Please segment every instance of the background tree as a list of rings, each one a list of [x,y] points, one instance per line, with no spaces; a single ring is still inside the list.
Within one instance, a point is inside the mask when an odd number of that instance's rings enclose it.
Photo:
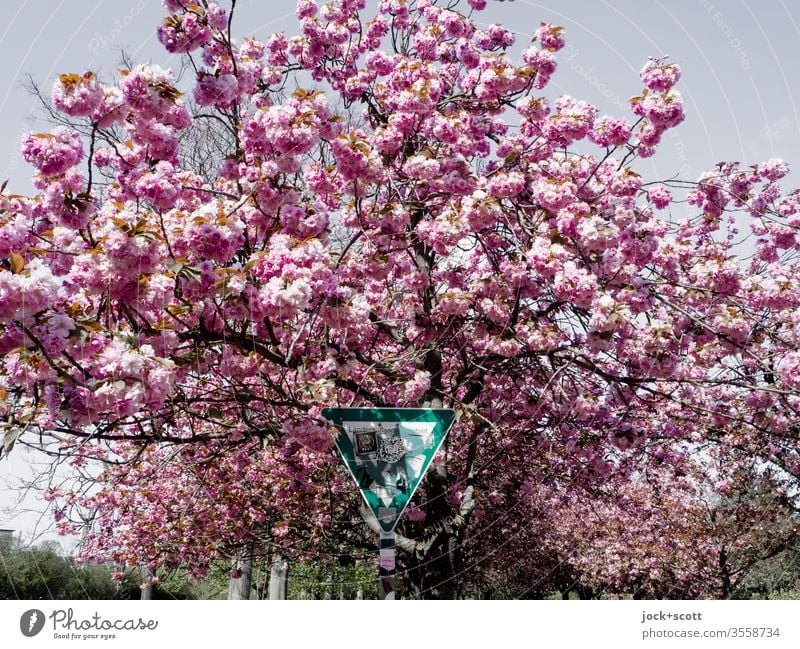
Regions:
[[[18,547],[0,547],[0,599],[10,600],[61,599],[139,599],[139,584],[129,577],[113,580],[115,569],[106,565],[78,566],[72,558],[61,556],[55,548],[43,546],[28,548]]]

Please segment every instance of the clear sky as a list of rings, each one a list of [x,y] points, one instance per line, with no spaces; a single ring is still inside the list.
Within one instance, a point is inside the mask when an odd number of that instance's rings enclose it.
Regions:
[[[567,47],[559,55],[559,69],[544,94],[552,99],[563,93],[594,102],[602,112],[617,116],[628,115],[627,101],[643,88],[637,75],[648,56],[669,55],[682,66],[683,77],[678,86],[686,103],[687,120],[668,134],[656,157],[639,163],[639,169],[649,180],[677,176],[691,180],[720,160],[736,160],[750,164],[775,156],[796,164],[792,179],[800,178],[800,3],[790,0],[548,0],[541,2],[517,1],[491,4],[478,21],[503,24],[517,31],[519,46],[525,46],[541,21],[562,25],[567,31]],[[21,0],[6,5],[0,37],[0,183],[9,178],[9,192],[30,192],[30,169],[18,153],[20,135],[27,130],[46,130],[34,100],[21,86],[28,74],[47,92],[57,74],[92,70],[109,79],[120,66],[122,48],[137,63],[150,61],[177,68],[177,60],[162,49],[155,37],[155,29],[166,14],[158,0]],[[234,29],[237,35],[266,39],[273,31],[291,31],[295,28],[294,0],[239,0]],[[5,488],[6,481],[29,473],[29,458],[21,448],[0,462],[0,528],[13,528],[31,533],[37,518],[33,513],[9,517],[1,509],[15,501],[15,492]],[[40,506],[31,495],[22,507],[37,510]]]

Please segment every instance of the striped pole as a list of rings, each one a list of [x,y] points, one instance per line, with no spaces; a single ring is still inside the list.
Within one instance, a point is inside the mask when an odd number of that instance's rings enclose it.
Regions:
[[[396,585],[395,541],[396,537],[394,530],[386,532],[381,528],[380,534],[379,557],[379,591],[381,600],[396,600],[396,595],[395,589]],[[395,516],[395,508],[379,508],[378,513],[379,522],[382,520],[394,520]]]

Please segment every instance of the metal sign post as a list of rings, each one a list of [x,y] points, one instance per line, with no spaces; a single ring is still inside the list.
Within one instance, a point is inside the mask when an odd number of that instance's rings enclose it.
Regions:
[[[389,408],[324,408],[321,415],[333,424],[336,444],[366,503],[378,522],[380,531],[379,576],[381,599],[396,599],[395,540],[395,528],[455,419],[453,409]]]
[[[379,550],[379,595],[381,600],[392,600],[396,599],[396,554],[395,548],[396,534],[394,530],[387,532],[381,529],[380,533]],[[382,517],[394,519],[396,513],[394,508],[380,508],[379,513]]]

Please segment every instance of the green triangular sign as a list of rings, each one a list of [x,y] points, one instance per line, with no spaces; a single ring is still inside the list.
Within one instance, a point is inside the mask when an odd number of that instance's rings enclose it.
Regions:
[[[393,530],[455,420],[454,410],[450,409],[378,408],[324,408],[321,414],[336,427],[336,444],[365,500],[386,533]]]

